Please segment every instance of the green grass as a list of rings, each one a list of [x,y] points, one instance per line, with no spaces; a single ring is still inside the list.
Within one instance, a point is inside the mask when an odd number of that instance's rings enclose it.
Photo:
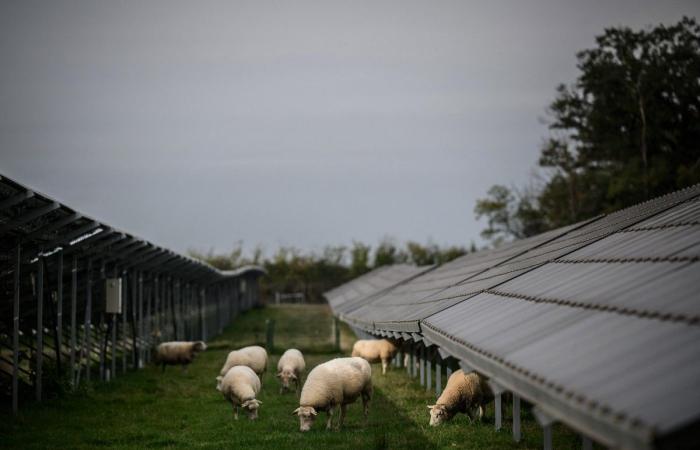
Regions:
[[[110,383],[94,384],[76,394],[38,404],[24,405],[16,418],[6,413],[0,415],[0,447],[5,448],[240,448],[393,448],[468,448],[491,449],[512,448],[529,449],[541,448],[542,433],[527,409],[523,414],[523,440],[518,445],[511,440],[509,420],[504,420],[504,428],[499,432],[494,431],[492,405],[481,423],[470,424],[464,415],[457,416],[452,422],[437,428],[429,427],[427,404],[434,402],[434,397],[405,375],[405,369],[393,369],[384,377],[378,364],[373,366],[374,396],[367,425],[361,419],[361,401],[349,406],[345,426],[341,431],[324,431],[325,414],[320,415],[312,431],[303,434],[298,431],[298,419],[290,413],[299,405],[294,394],[278,395],[279,386],[272,369],[265,376],[260,399],[263,403],[258,421],[248,421],[244,416],[233,422],[231,408],[215,388],[215,378],[230,348],[264,341],[265,319],[276,320],[275,351],[268,366],[274,370],[281,351],[289,346],[298,346],[306,353],[308,368],[340,355],[330,352],[331,318],[327,308],[315,306],[284,306],[252,311],[242,316],[219,337],[211,342],[210,349],[201,354],[185,375],[176,367],[169,367],[163,375],[155,366],[125,375]],[[554,448],[580,448],[580,441],[576,435],[562,427],[554,428]],[[352,342],[349,330],[343,327],[341,343],[345,354]],[[511,417],[507,406],[504,418]]]

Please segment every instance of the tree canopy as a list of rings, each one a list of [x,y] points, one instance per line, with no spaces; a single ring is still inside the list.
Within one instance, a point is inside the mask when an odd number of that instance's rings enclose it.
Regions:
[[[444,263],[467,253],[467,249],[459,246],[440,246],[430,242],[425,245],[410,241],[403,246],[398,245],[394,239],[387,237],[382,239],[373,251],[370,245],[354,241],[351,247],[341,246],[326,246],[319,252],[310,251],[306,252],[290,247],[281,247],[269,257],[265,256],[262,248],[256,247],[249,258],[244,255],[242,243],[238,243],[230,253],[204,252],[189,250],[190,255],[206,262],[219,269],[226,270],[250,264],[262,265],[269,274],[261,280],[262,295],[268,298],[273,297],[275,292],[286,293],[293,293],[303,292],[308,302],[321,302],[323,293],[373,269],[385,265],[404,263],[419,265],[428,265]],[[476,251],[472,243],[471,251]]]
[[[625,27],[608,28],[596,40],[596,47],[578,52],[577,56],[579,75],[573,84],[557,86],[555,98],[548,109],[550,134],[542,145],[538,165],[545,173],[545,181],[535,189],[524,193],[516,188],[497,185],[489,190],[486,198],[477,201],[475,208],[476,217],[487,217],[488,225],[481,236],[496,241],[508,238],[521,238],[606,213],[700,182],[700,27],[695,19],[685,17],[676,24],[669,26],[662,25],[638,31]]]

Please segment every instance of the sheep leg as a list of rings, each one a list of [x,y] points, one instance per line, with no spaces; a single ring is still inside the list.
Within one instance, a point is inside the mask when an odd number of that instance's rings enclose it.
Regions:
[[[330,407],[329,408],[327,411],[327,419],[326,430],[331,430],[332,428],[332,423],[333,409],[334,408]]]
[[[386,358],[382,358],[382,374],[385,375],[388,365],[388,359]]]
[[[233,408],[234,420],[238,420],[238,407],[237,405],[233,405]]]
[[[186,364],[182,364],[182,372],[183,374],[187,374],[187,366]]]
[[[370,388],[365,391],[362,392],[363,410],[364,418],[365,422],[367,421],[369,409],[369,405],[371,398],[372,393],[372,389],[370,385]]]
[[[470,423],[473,423],[475,419],[475,412],[471,407],[467,406],[466,412],[465,412],[467,416]]]
[[[343,425],[346,414],[346,410],[347,406],[346,404],[341,404],[340,409],[340,414],[337,429],[340,430]]]
[[[472,407],[468,407],[467,410],[467,414],[470,420],[470,422],[476,422],[480,420],[483,416],[483,409],[480,405],[478,406]]]

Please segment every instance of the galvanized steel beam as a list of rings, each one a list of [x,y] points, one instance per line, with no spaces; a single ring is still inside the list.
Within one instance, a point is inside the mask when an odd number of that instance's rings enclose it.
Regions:
[[[0,235],[12,230],[26,223],[36,219],[53,211],[60,208],[60,204],[56,202],[53,202],[48,204],[31,210],[1,225],[0,226]]]
[[[13,288],[14,292],[13,305],[13,336],[12,340],[13,352],[12,389],[12,408],[13,414],[17,414],[18,410],[18,380],[19,358],[19,334],[20,308],[21,254],[21,245],[18,243],[15,248],[15,256],[14,281]]]
[[[4,210],[35,196],[34,192],[30,190],[26,190],[18,193],[13,196],[6,199],[0,202],[0,210]]]

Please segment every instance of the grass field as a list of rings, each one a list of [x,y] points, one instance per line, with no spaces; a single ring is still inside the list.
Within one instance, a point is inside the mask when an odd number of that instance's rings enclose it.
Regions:
[[[523,414],[523,439],[518,445],[511,440],[509,420],[504,420],[504,428],[499,432],[494,431],[492,405],[481,423],[470,424],[463,414],[441,428],[429,428],[427,404],[434,402],[434,396],[406,376],[404,369],[393,369],[384,377],[378,364],[373,366],[374,396],[367,425],[361,419],[361,402],[349,406],[345,426],[341,431],[324,431],[325,414],[320,415],[313,429],[304,435],[298,431],[298,419],[290,413],[299,405],[294,394],[279,395],[274,370],[279,355],[284,348],[296,346],[305,352],[308,368],[337,356],[330,345],[331,319],[329,310],[321,306],[281,306],[251,311],[240,317],[201,354],[186,374],[176,367],[169,367],[163,375],[155,366],[125,375],[110,383],[101,383],[85,388],[81,392],[41,404],[25,405],[16,418],[3,412],[0,418],[0,448],[90,448],[101,447],[124,448],[272,448],[276,449],[337,448],[390,448],[394,449],[453,448],[495,449],[508,448],[531,449],[542,447],[542,434],[527,407]],[[265,319],[274,319],[276,323],[275,347],[259,398],[263,403],[258,421],[232,420],[231,408],[215,388],[215,379],[228,351],[233,348],[264,341]],[[580,440],[575,434],[557,425],[554,429],[554,449],[580,448]],[[341,346],[345,355],[352,342],[352,334],[343,327]],[[510,418],[510,410],[505,406],[505,419]]]

